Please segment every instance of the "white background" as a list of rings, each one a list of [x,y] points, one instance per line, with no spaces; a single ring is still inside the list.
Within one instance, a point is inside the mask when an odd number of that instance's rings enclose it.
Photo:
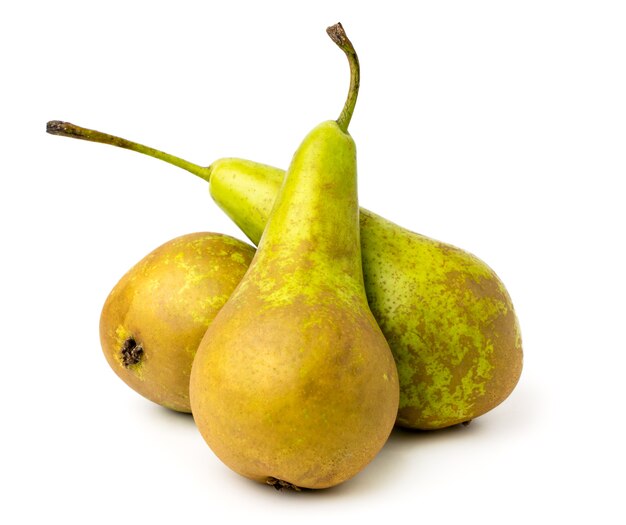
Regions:
[[[115,0],[99,3],[59,0],[52,2],[7,2],[0,12],[2,151],[0,298],[2,305],[0,519],[1,523],[218,523],[228,519],[259,523],[346,523],[371,518],[372,522],[469,523],[624,523],[625,452],[626,286],[624,249],[626,150],[626,8],[623,2],[596,1],[300,2],[175,2]],[[243,238],[209,198],[206,183],[181,170],[129,151],[46,135],[45,121],[61,119],[127,137],[206,165],[219,157],[236,156],[285,167],[302,137],[318,122],[338,116],[349,83],[346,59],[325,35],[326,26],[341,20],[361,57],[363,86],[350,130],[358,145],[361,204],[406,227],[469,250],[488,262],[506,283],[518,311],[524,338],[525,366],[519,386],[505,403],[468,426],[430,433],[394,432],[384,450],[360,475],[332,490],[304,493],[278,492],[240,477],[218,462],[188,417],[170,412],[139,397],[110,371],[99,348],[98,319],[105,297],[123,273],[152,249],[175,236],[195,231],[219,231]]]

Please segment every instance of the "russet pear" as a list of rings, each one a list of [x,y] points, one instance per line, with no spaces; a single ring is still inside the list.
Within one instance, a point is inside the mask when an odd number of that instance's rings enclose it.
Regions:
[[[126,384],[151,401],[176,411],[190,412],[189,389],[189,377],[194,356],[206,329],[242,278],[255,252],[253,247],[232,237],[217,233],[199,232],[178,237],[165,243],[146,256],[129,270],[114,287],[105,301],[100,320],[100,340],[105,357],[113,370]]]
[[[317,489],[335,486],[359,473],[375,456],[387,440],[396,418],[399,394],[396,367],[390,349],[368,306],[363,283],[359,237],[355,145],[347,130],[358,84],[352,83],[346,110],[337,121],[323,122],[309,133],[297,150],[274,205],[255,256],[245,276],[208,329],[198,349],[191,373],[190,390],[192,413],[201,434],[218,457],[233,470],[260,483]],[[328,30],[341,47],[351,49],[339,25]],[[348,54],[353,73],[356,57]]]

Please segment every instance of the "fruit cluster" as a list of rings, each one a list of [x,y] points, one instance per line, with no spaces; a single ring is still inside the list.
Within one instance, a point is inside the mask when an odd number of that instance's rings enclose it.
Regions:
[[[202,435],[219,459],[243,476],[278,487],[323,488],[339,484],[362,470],[382,448],[394,425],[415,429],[438,429],[472,420],[500,404],[514,389],[523,367],[519,325],[508,293],[494,272],[478,258],[457,248],[407,230],[357,206],[356,146],[348,131],[359,88],[359,62],[356,54],[340,23],[326,31],[347,56],[351,74],[349,94],[339,119],[318,124],[303,140],[286,172],[246,160],[222,159],[204,168],[146,146],[57,120],[47,123],[49,133],[116,145],[159,158],[208,180],[212,197],[258,248],[219,233],[194,233],[166,242],[134,266],[112,290],[103,308],[100,325],[101,344],[110,366],[128,385],[147,398],[173,410],[192,413]]]

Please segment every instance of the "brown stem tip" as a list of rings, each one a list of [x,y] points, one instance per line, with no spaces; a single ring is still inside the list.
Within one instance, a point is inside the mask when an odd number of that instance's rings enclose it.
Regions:
[[[339,22],[329,27],[325,30],[330,37],[339,47],[343,49],[349,46],[352,49],[352,45],[346,34],[342,24]]]
[[[295,485],[285,481],[272,477],[268,477],[266,481],[267,484],[274,487],[277,490],[288,489],[300,492],[301,488]]]
[[[52,121],[49,121],[46,126],[46,132],[53,135],[67,136],[68,135],[76,135],[76,133],[72,133],[72,125],[66,122],[56,120]]]

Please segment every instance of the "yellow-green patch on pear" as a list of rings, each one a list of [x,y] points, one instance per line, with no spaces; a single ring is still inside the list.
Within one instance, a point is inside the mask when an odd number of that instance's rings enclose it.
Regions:
[[[149,254],[132,268],[118,283],[108,296],[102,311],[100,323],[100,336],[104,354],[114,372],[132,388],[145,397],[165,407],[184,412],[190,412],[188,386],[192,362],[204,332],[237,285],[252,259],[255,250],[247,244],[222,234],[198,233],[179,237],[164,244]]]

